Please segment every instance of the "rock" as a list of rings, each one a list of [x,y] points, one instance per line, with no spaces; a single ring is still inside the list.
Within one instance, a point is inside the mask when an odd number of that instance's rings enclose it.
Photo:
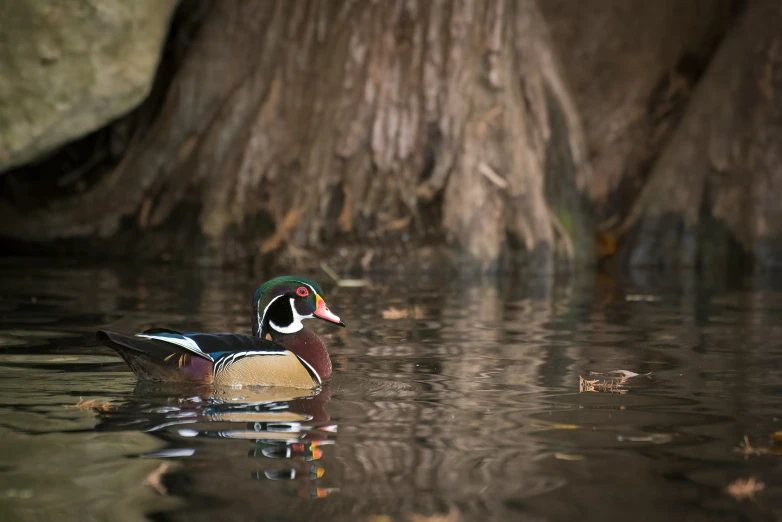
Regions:
[[[0,172],[33,160],[62,145],[95,130],[139,105],[148,94],[158,65],[172,14],[179,0],[69,0],[4,0],[0,5]]]

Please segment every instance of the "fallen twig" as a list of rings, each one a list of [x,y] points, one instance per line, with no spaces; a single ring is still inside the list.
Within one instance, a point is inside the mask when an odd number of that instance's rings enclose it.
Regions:
[[[735,452],[742,453],[746,461],[750,455],[763,455],[769,453],[769,448],[756,448],[751,445],[747,436],[748,435],[744,435],[744,441],[738,444],[740,445],[732,450]]]

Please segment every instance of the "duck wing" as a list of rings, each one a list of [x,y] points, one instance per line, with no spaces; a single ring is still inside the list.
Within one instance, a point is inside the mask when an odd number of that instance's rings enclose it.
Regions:
[[[233,385],[251,385],[284,386],[299,388],[311,388],[320,384],[320,378],[307,362],[283,347],[273,342],[252,336],[229,333],[183,333],[172,330],[159,328],[149,330],[131,337],[101,330],[97,334],[98,340],[116,350],[140,379],[173,382],[194,382]]]
[[[198,345],[181,334],[172,331],[164,332],[159,331],[147,332],[133,337],[107,331],[98,331],[96,339],[115,350],[125,361],[140,379],[157,381],[211,383],[213,379],[213,358],[201,350]]]

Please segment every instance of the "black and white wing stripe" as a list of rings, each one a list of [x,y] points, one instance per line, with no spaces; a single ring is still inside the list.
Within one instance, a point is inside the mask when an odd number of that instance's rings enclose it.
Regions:
[[[195,354],[213,361],[212,355],[204,352],[195,341],[186,335],[174,332],[169,332],[147,331],[147,332],[136,334],[137,337],[171,343],[181,347]]]
[[[185,334],[171,330],[153,329],[136,335],[137,337],[174,344],[192,353],[213,361],[227,356],[232,358],[232,362],[248,355],[281,355],[289,353],[286,349],[270,341],[246,335],[227,333],[210,334],[206,333],[189,333]]]

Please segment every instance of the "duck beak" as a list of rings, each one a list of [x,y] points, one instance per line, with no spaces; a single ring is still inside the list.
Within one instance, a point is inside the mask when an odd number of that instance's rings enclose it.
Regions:
[[[313,313],[314,316],[320,318],[324,320],[338,325],[342,327],[346,326],[344,322],[337,316],[330,311],[325,302],[320,296],[321,295],[316,294],[316,309]]]

